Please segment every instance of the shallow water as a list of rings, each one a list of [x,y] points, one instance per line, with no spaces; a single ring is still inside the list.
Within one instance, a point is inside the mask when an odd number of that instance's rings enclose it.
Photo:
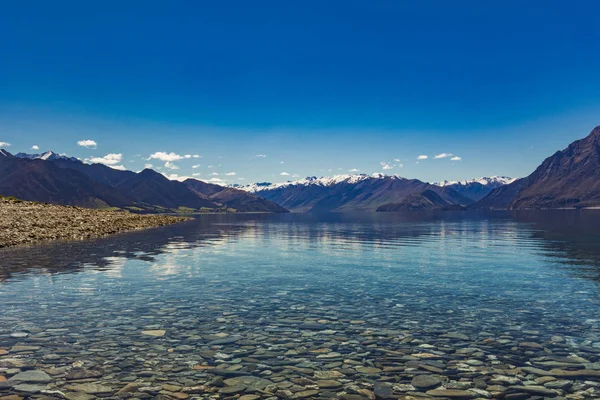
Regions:
[[[179,398],[357,398],[429,398],[600,398],[600,211],[481,214],[243,215],[204,216],[185,224],[86,242],[56,244],[0,251],[0,377],[12,378],[0,383],[0,393],[85,400],[92,397]],[[37,382],[18,374],[30,369],[49,372],[49,376]],[[129,383],[127,393],[116,393]]]

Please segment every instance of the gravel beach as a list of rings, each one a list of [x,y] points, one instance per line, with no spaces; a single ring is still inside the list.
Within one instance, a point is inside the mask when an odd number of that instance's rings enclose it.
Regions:
[[[45,204],[0,198],[0,248],[5,247],[52,240],[80,240],[112,234],[174,224],[188,219],[183,217],[160,215],[142,215],[123,212],[90,209],[78,207]]]

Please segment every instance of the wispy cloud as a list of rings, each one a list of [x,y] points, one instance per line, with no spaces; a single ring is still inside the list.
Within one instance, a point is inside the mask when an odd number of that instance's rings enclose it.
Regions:
[[[201,156],[197,154],[194,154],[192,157],[197,159],[198,158],[202,157]]]
[[[185,157],[173,152],[169,153],[165,152],[155,152],[149,156],[147,160],[156,159],[167,162],[179,161]]]
[[[193,165],[192,168],[195,169],[199,168],[201,165],[199,164],[195,164],[197,165]]]
[[[445,158],[452,157],[452,154],[450,153],[441,153],[439,154],[434,156],[435,159],[441,159]]]
[[[7,147],[11,146],[11,144],[7,142],[0,141],[0,147]]]
[[[280,175],[283,176],[288,176],[291,175],[287,172],[281,172]]]
[[[236,172],[229,172],[224,174],[227,176],[235,176],[236,174]]]
[[[213,176],[217,176],[220,174],[216,172],[214,172],[209,175]]]
[[[181,168],[177,165],[171,162],[167,161],[164,165],[166,169],[167,168],[172,170],[176,170]]]
[[[144,165],[145,170],[146,169],[150,169],[154,167],[153,166],[152,164],[148,164],[148,163]]]
[[[383,170],[389,170],[393,169],[397,167],[402,168],[403,166],[403,164],[399,163],[395,164],[386,162],[387,161],[381,161],[380,164]],[[394,159],[394,161],[399,161],[399,159]]]
[[[428,159],[428,156],[426,155],[419,155],[417,158],[417,160],[423,160]]]
[[[201,175],[201,173],[193,173],[192,176],[196,177]]]
[[[33,150],[39,150],[39,146],[35,145],[34,145],[30,148]]]
[[[349,170],[347,171],[349,172],[359,172],[359,169],[354,168]]]
[[[187,154],[183,156],[185,157],[184,158],[188,159],[192,158],[192,155],[188,154]]]
[[[455,156],[451,158],[451,161],[461,161],[462,159],[462,158],[458,156]]]
[[[97,143],[93,140],[89,140],[89,139],[87,140],[81,140],[77,142],[77,145],[82,147],[89,148],[95,148],[97,147]]]
[[[258,154],[256,155],[255,155],[249,158],[252,158],[250,159],[255,158],[265,158],[268,156],[264,154]]]
[[[91,163],[97,163],[106,165],[110,166],[115,165],[120,163],[122,159],[122,154],[119,154],[111,153],[109,154],[108,154],[103,157],[93,157],[86,160],[87,161]]]
[[[212,178],[207,181],[209,182],[219,184],[225,183],[225,181],[219,178]]]

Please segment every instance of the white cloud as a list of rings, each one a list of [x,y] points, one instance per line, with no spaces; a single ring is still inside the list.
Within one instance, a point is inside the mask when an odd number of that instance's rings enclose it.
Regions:
[[[192,168],[195,169],[199,168],[200,166],[200,164],[195,164],[197,165],[193,165]]]
[[[245,180],[245,178],[236,178],[239,180]]]
[[[9,143],[0,141],[0,147],[8,147],[12,145]]]
[[[229,172],[224,174],[227,176],[235,176],[236,174],[236,172]]]
[[[279,174],[282,176],[289,176],[290,174],[286,172],[283,172]]]
[[[34,145],[30,148],[33,150],[39,150],[39,146],[35,145]]]
[[[226,182],[219,178],[210,178],[208,182],[219,184],[224,183]]]
[[[125,171],[126,169],[124,165],[109,165],[110,168],[118,170]]]
[[[202,174],[200,173],[193,173],[192,176],[197,177],[195,176],[199,176]]]
[[[401,160],[397,158],[393,159],[394,162],[400,162]]]
[[[252,157],[254,158],[264,158],[268,157],[264,154],[258,154],[254,156]]]
[[[172,170],[176,170],[181,168],[175,164],[171,162],[167,161],[164,165],[166,169],[167,168]]]
[[[441,159],[445,158],[452,157],[452,154],[450,153],[441,153],[439,154],[434,156],[435,159]]]
[[[162,161],[169,162],[178,161],[184,158],[184,157],[173,152],[169,153],[163,152],[156,152],[149,156],[148,160],[153,159],[157,159]]]
[[[145,164],[144,167],[146,169],[150,169],[154,166],[151,164]]]
[[[193,155],[187,154],[183,156],[185,157],[184,158],[188,159],[193,157],[191,156]]]
[[[462,159],[462,158],[458,156],[455,156],[451,158],[451,161],[461,161]]]
[[[82,147],[91,148],[95,148],[97,147],[97,143],[95,141],[91,140],[87,139],[89,140],[81,140],[77,142],[77,145]]]
[[[214,172],[209,175],[213,176],[217,176],[220,174],[216,172]]]
[[[103,157],[93,157],[87,160],[91,163],[96,163],[108,165],[115,165],[120,163],[122,159],[122,154],[119,154],[111,153],[109,154],[108,154]]]
[[[201,156],[197,154],[194,154],[192,157],[197,159],[198,158],[202,157]]]
[[[389,164],[386,162],[382,161],[381,163],[380,161],[380,165],[381,165],[383,170],[389,170],[394,168],[394,166],[390,164]]]
[[[419,155],[417,158],[417,160],[423,160],[428,159],[428,156],[426,155]]]
[[[349,170],[347,171],[349,172],[359,172],[359,169],[354,168]]]
[[[208,165],[208,167],[209,169],[214,168],[216,167],[213,165]]]
[[[301,176],[298,174],[293,174],[292,177],[294,178],[298,178]]]

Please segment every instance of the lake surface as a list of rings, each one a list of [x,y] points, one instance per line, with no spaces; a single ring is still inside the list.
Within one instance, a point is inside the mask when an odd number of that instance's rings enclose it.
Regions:
[[[539,399],[546,397],[581,399],[600,398],[600,210],[479,214],[449,213],[438,214],[208,215],[180,225],[85,242],[52,244],[0,251],[0,394],[85,400],[95,398],[239,398],[243,400],[289,398],[478,398]]]

